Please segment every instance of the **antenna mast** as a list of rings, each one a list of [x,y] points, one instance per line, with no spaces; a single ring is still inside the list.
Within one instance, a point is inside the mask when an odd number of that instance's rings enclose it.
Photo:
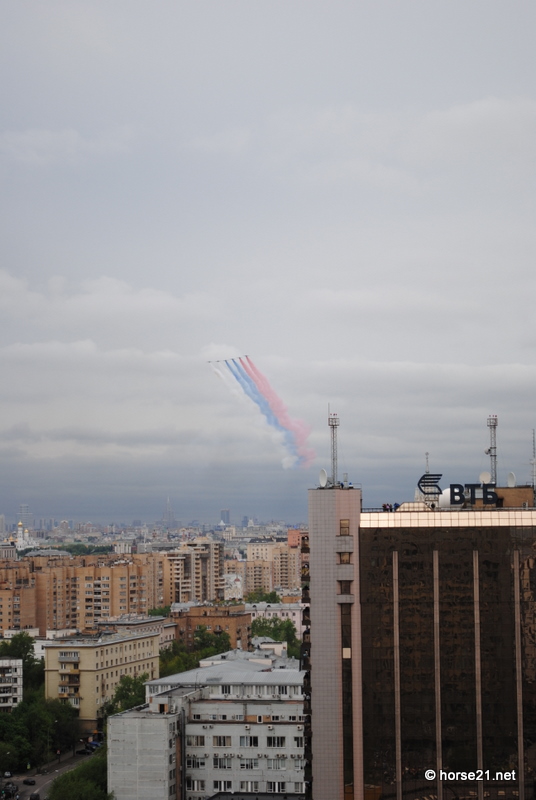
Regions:
[[[328,424],[331,430],[331,461],[332,473],[331,478],[332,486],[335,486],[338,482],[337,474],[338,470],[337,455],[337,429],[340,423],[340,421],[337,414],[329,413],[328,420]]]
[[[497,486],[497,459],[496,436],[496,430],[498,423],[498,419],[497,415],[488,415],[487,424],[490,430],[490,446],[488,452],[490,456],[491,483]]]
[[[530,462],[532,467],[532,488],[536,490],[536,431],[533,427],[532,432],[532,461]]]

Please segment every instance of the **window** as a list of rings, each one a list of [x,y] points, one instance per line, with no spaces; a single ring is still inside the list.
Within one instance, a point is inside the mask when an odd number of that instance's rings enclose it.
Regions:
[[[286,792],[286,782],[281,782],[267,781],[267,792],[271,793]]]
[[[258,748],[258,736],[249,736],[240,736],[240,747],[253,747]]]
[[[232,791],[232,780],[213,780],[213,788],[218,791],[218,790],[223,791]]]
[[[348,552],[340,552],[342,553],[338,553],[339,561],[340,564],[347,564],[351,563],[350,556],[351,554]]]
[[[187,757],[186,762],[187,768],[196,769],[204,769],[206,765],[205,759],[201,757],[193,756],[189,756],[191,757]]]
[[[304,790],[304,783],[302,782],[295,782],[294,785],[294,792],[297,793],[302,793]]]
[[[222,685],[221,688],[221,693],[225,695],[231,694],[231,686],[229,685]]]
[[[240,769],[248,770],[251,769],[257,769],[259,766],[259,762],[258,758],[246,758],[240,760]]]
[[[213,756],[213,769],[231,769],[232,765],[232,761],[231,757],[225,756],[226,757],[218,756]]]
[[[205,791],[205,780],[193,779],[187,776],[186,781],[186,789],[196,791]]]
[[[259,792],[259,781],[240,781],[240,790],[247,792]]]
[[[298,748],[303,748],[304,746],[304,737],[302,736],[295,736],[294,739],[294,746]]]
[[[205,746],[205,735],[187,735],[186,742],[187,746],[192,746],[196,747]]]
[[[295,769],[299,770],[305,768],[306,763],[305,759],[300,758],[296,758],[294,761],[294,765]]]
[[[276,758],[274,759],[267,759],[267,768],[270,770],[286,770],[286,758]]]
[[[284,736],[267,736],[267,747],[274,748],[285,747],[285,743],[286,741]]]
[[[231,736],[213,736],[213,747],[231,747]]]
[[[340,529],[339,534],[342,536],[349,536],[350,534],[349,527],[350,523],[349,519],[341,519],[340,522]]]
[[[348,595],[352,594],[352,581],[348,580],[338,580],[339,586],[339,595]]]

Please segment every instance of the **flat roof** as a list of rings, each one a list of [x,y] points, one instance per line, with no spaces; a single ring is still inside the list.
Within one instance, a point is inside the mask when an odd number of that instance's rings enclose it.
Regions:
[[[359,528],[453,528],[470,527],[474,528],[495,527],[536,527],[536,509],[465,509],[457,511],[450,509],[439,509],[404,511],[399,509],[393,512],[361,512]]]
[[[206,667],[200,667],[195,669],[146,682],[145,686],[164,687],[178,687],[185,684],[198,687],[230,683],[254,685],[302,685],[305,672],[295,669],[277,669],[266,671],[266,665],[248,661],[238,664],[225,662],[226,661]]]
[[[87,637],[68,637],[61,639],[48,640],[42,644],[48,648],[54,647],[64,649],[68,647],[99,647],[138,639],[155,638],[159,638],[160,633],[151,631],[150,632],[125,634],[126,633],[110,634],[105,633],[95,638]]]

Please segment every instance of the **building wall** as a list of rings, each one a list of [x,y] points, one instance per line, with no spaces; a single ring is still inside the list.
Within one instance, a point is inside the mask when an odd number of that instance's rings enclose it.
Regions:
[[[204,625],[210,633],[226,632],[229,636],[231,649],[239,648],[246,650],[250,649],[251,635],[251,614],[246,612],[245,605],[224,607],[212,607],[203,605],[198,607],[194,606],[186,610],[172,610],[171,615],[177,624],[177,639],[186,645],[189,650],[193,649],[195,630]]]
[[[6,713],[10,713],[16,705],[23,701],[23,659],[3,658],[0,661],[0,712]]]
[[[109,717],[107,745],[108,749],[108,791],[118,800],[182,800],[180,781],[180,741],[179,737],[180,713],[154,713],[133,711]]]
[[[302,611],[305,606],[303,603],[277,603],[271,604],[261,602],[254,604],[246,604],[245,608],[251,615],[252,621],[257,618],[271,619],[276,618],[284,621],[289,620],[294,624],[297,634],[297,638],[302,639],[303,633],[305,627],[302,620]]]
[[[116,556],[66,557],[37,556],[14,562],[4,561],[0,566],[0,590],[12,590],[13,594],[9,604],[7,594],[0,610],[0,628],[37,627],[43,637],[47,630],[70,628],[93,630],[101,619],[125,613],[146,613],[149,609],[163,605],[163,556],[159,554],[146,554],[118,560]]]
[[[315,489],[309,492],[309,531],[312,544],[310,556],[310,659],[311,709],[314,734],[312,738],[312,795],[315,800],[327,800],[363,797],[362,757],[361,638],[359,571],[359,525],[361,500],[360,491],[353,489]]]
[[[270,592],[274,589],[273,570],[273,561],[260,560],[250,561],[246,561],[246,572],[244,594],[246,596],[252,592],[259,590],[265,592]]]
[[[174,603],[201,602],[223,599],[224,593],[223,568],[223,543],[204,540],[196,540],[182,545],[178,549],[165,554],[164,581],[164,605],[170,605]]]
[[[76,638],[50,641],[45,644],[45,695],[47,699],[58,699],[64,702],[70,702],[79,712],[80,719],[93,724],[101,714],[103,704],[111,700],[122,675],[135,677],[146,672],[150,680],[159,676],[159,633],[149,633],[128,636],[112,635],[104,636],[99,639],[84,639]]]

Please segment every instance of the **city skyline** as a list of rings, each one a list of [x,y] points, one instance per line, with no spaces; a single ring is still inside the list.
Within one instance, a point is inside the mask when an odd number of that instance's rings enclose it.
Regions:
[[[13,520],[22,502],[39,515],[103,521],[159,518],[168,495],[178,519],[216,519],[220,510],[297,522],[307,518],[306,490],[316,485],[320,468],[329,468],[328,406],[342,418],[338,468],[362,489],[365,508],[411,499],[428,451],[431,469],[450,482],[474,481],[489,467],[487,417],[497,413],[498,482],[514,471],[520,484],[530,481],[536,369],[532,326],[536,246],[533,228],[536,136],[536,79],[532,65],[536,7],[524,2],[452,2],[440,8],[420,0],[397,7],[383,0],[254,4],[241,0],[210,6],[165,0],[156,9],[140,3],[54,0],[42,8],[10,3],[0,8],[0,49],[3,74],[0,133],[1,332],[0,513]],[[288,409],[288,415],[312,428],[308,444],[318,454],[308,468],[289,469],[282,434],[270,429],[250,399],[231,395],[206,362],[250,356]]]

